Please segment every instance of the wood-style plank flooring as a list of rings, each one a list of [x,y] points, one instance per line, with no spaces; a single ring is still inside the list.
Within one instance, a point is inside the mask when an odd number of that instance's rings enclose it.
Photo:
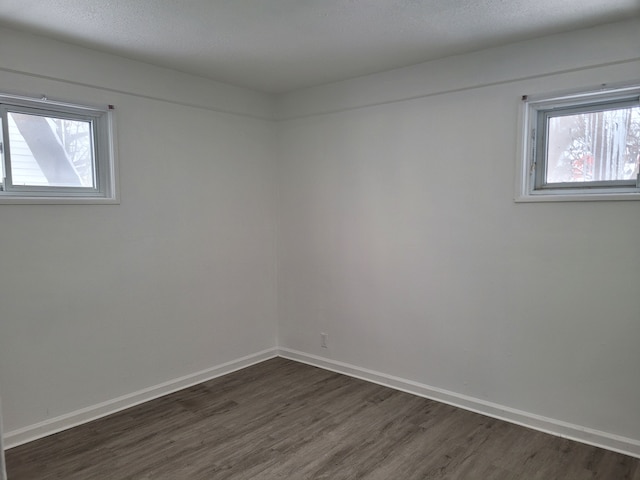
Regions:
[[[66,431],[7,451],[8,480],[82,479],[183,480],[327,479],[408,480],[416,479],[535,480],[571,479],[640,480],[640,460],[542,433],[373,384],[280,358],[271,360]]]

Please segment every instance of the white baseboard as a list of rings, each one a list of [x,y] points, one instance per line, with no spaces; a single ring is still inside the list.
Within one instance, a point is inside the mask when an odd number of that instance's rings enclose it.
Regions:
[[[214,367],[175,379],[94,405],[59,416],[36,424],[4,433],[5,450],[106,416],[183,389],[241,369],[277,356],[277,348],[272,348],[218,365]]]
[[[4,433],[5,450],[88,422],[123,410],[148,401],[244,368],[278,356],[368,381],[474,412],[568,439],[640,458],[640,441],[534,414],[475,398],[349,364],[282,347],[269,349],[151,387],[13,431]]]
[[[554,435],[631,456],[640,458],[640,441],[538,415],[468,396],[393,376],[345,363],[290,349],[279,347],[278,352],[279,356],[381,385],[444,403],[470,411]]]

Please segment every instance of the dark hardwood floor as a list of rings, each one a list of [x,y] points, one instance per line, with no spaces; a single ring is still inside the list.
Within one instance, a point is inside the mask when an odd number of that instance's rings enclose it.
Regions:
[[[169,479],[173,480],[326,479],[408,480],[412,479],[543,480],[565,479],[640,480],[640,460],[542,433],[373,384],[280,358],[277,358],[78,427],[7,451],[8,480],[83,479]]]

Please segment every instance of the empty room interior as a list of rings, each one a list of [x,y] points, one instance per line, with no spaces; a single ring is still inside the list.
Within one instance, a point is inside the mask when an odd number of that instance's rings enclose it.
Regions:
[[[0,404],[3,476],[9,479],[504,479],[640,479],[640,4],[635,0],[450,1],[248,0],[233,2],[146,0],[130,2],[8,0],[0,3],[0,115],[2,153],[0,203]],[[62,164],[72,180],[52,180]]]

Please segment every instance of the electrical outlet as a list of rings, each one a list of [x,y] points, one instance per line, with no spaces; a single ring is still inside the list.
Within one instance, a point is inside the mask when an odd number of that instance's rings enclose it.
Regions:
[[[328,348],[328,343],[327,345],[328,339],[328,334],[326,333],[321,333],[321,347],[324,348]]]

